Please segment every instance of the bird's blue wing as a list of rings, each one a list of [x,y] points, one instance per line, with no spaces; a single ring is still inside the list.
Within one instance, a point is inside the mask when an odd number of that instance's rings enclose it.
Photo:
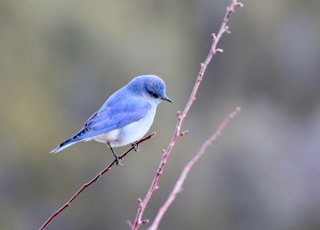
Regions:
[[[118,91],[109,98],[98,111],[91,116],[84,125],[82,129],[72,137],[63,142],[55,149],[50,152],[52,153],[56,153],[76,143],[96,136],[117,129],[121,128],[131,123],[139,120],[143,118],[149,111],[152,107],[151,104],[146,101],[141,99],[141,97],[137,97],[130,94],[123,94]]]
[[[79,136],[82,139],[93,137],[113,130],[121,128],[131,123],[139,120],[143,118],[151,108],[151,105],[147,102],[136,97],[127,97],[129,96],[121,98],[115,97],[120,100],[115,100],[111,98],[94,114],[90,117],[83,127],[82,132]]]

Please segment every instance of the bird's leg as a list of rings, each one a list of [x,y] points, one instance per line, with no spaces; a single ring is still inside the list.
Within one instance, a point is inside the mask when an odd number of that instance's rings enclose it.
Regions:
[[[120,157],[119,159],[119,155],[116,154],[115,150],[114,150],[109,142],[107,142],[108,147],[110,148],[116,160],[116,164],[119,165],[123,165],[123,162],[122,164]]]
[[[137,153],[140,149],[140,148],[137,142],[133,142],[135,143],[131,143],[132,146]]]

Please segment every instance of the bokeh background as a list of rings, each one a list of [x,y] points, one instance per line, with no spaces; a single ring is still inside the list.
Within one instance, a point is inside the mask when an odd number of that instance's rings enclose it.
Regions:
[[[152,73],[160,76],[167,82],[167,94],[174,100],[174,104],[162,103],[158,108],[158,113],[151,131],[157,131],[157,136],[141,146],[140,152],[130,154],[124,161],[125,166],[114,168],[85,192],[67,209],[52,222],[48,229],[128,229],[127,221],[133,221],[138,206],[137,199],[145,195],[161,158],[161,150],[167,146],[175,128],[176,112],[183,109],[190,93],[201,63],[206,56],[211,43],[210,34],[219,28],[229,0],[165,1],[148,0],[126,1],[111,1],[1,0],[0,5],[0,141],[0,217],[1,229],[36,229],[80,187],[108,164],[114,158],[106,146],[92,142],[76,144],[57,155],[48,154],[50,150],[77,131],[91,114],[97,110],[109,95],[137,75]],[[189,130],[190,134],[180,139],[170,159],[160,182],[160,187],[143,216],[152,220],[171,190],[183,167],[228,113],[237,106],[241,106],[242,111],[192,170],[181,193],[171,206],[160,225],[160,229],[187,229],[270,230],[320,229],[320,13],[320,1],[286,0],[257,1],[244,1],[245,7],[236,11],[230,22],[231,34],[223,37],[219,46],[225,52],[216,56],[207,71],[196,101],[183,125],[183,130]],[[119,147],[118,152],[127,150]]]

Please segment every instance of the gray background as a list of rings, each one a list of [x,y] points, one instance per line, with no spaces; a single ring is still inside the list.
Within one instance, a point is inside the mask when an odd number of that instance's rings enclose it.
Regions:
[[[0,217],[1,229],[36,229],[79,188],[112,160],[112,155],[105,145],[92,142],[78,144],[56,155],[50,155],[49,151],[62,141],[77,132],[89,116],[98,109],[107,97],[137,75],[152,73],[160,76],[166,81],[168,96],[175,100],[173,104],[161,103],[155,121],[150,131],[157,131],[157,137],[142,144],[140,153],[132,153],[124,161],[125,166],[114,168],[84,193],[50,225],[48,229],[127,229],[127,220],[133,220],[138,206],[137,198],[144,197],[161,157],[161,150],[167,146],[175,128],[177,111],[184,108],[200,66],[211,46],[210,34],[217,31],[230,1],[219,0],[173,1],[138,0],[134,1],[69,1],[43,0],[23,1],[1,0],[0,5],[0,135],[1,139],[0,152]],[[228,230],[285,229],[320,229],[320,195],[320,75],[320,27],[319,0],[244,1],[245,7],[236,11],[230,22],[231,34],[223,37],[220,46],[225,52],[216,56],[207,71],[195,103],[182,128],[191,133],[179,140],[160,182],[160,188],[151,201],[144,216],[152,220],[158,209],[165,200],[184,166],[227,114],[237,106],[242,106],[242,111],[190,173],[180,196],[176,199],[161,223],[160,229],[224,229]],[[119,153],[127,148],[119,148]]]

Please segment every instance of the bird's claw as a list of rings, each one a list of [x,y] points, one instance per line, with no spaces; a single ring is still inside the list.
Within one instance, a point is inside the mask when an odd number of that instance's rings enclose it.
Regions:
[[[133,143],[131,144],[133,148],[137,153],[140,149],[139,145],[135,142],[136,143]]]
[[[119,156],[120,155],[117,155],[115,154],[116,165],[120,166],[124,165],[122,162],[122,161]]]

